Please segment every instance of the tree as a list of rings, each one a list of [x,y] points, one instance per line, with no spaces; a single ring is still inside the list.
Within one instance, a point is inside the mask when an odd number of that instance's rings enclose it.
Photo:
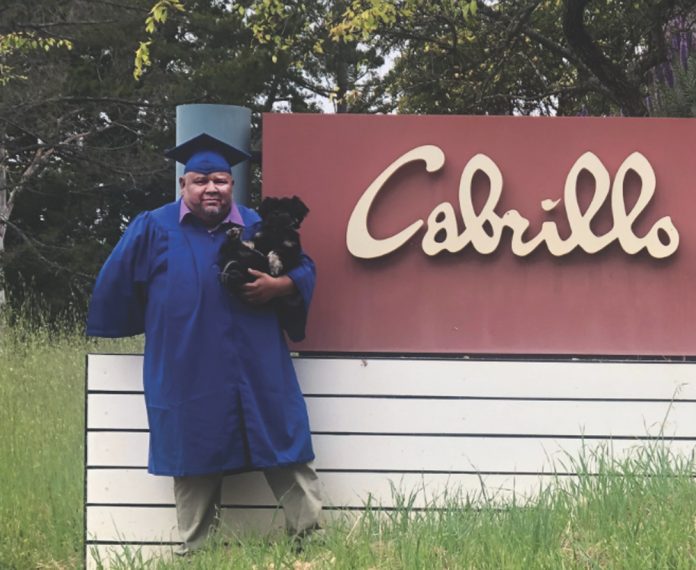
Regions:
[[[312,95],[327,98],[333,103],[336,112],[377,112],[385,110],[383,99],[383,90],[378,70],[384,63],[385,47],[375,43],[369,45],[347,34],[337,37],[335,31],[345,19],[346,11],[350,9],[350,2],[346,0],[315,0],[311,2],[265,2],[261,0],[253,0],[245,12],[245,20],[252,30],[256,42],[270,51],[272,59],[283,63],[288,69],[288,78],[291,84]]]
[[[0,85],[0,266],[5,272],[11,303],[22,302],[24,281],[49,300],[49,311],[58,314],[72,297],[83,304],[98,267],[131,218],[141,210],[171,200],[173,167],[161,155],[162,149],[174,145],[174,109],[179,103],[236,103],[253,108],[255,145],[260,140],[259,117],[265,111],[319,112],[318,96],[330,98],[338,112],[379,112],[535,114],[646,114],[648,94],[652,110],[672,97],[691,107],[692,66],[685,70],[682,96],[664,84],[665,63],[673,57],[665,31],[677,18],[692,18],[695,0],[613,0],[602,3],[585,0],[389,0],[242,0],[234,3],[215,0],[184,0],[182,13],[176,0],[31,0],[0,7],[0,64],[6,72]],[[149,61],[142,58],[139,79],[133,80],[134,54],[146,42]],[[383,78],[379,71],[387,57],[393,60],[392,70]],[[671,65],[678,82],[683,80],[675,59]]]
[[[207,22],[209,30],[219,29],[222,22],[232,19],[237,15],[240,23],[250,32],[250,46],[260,57],[260,63],[273,65],[273,77],[264,107],[267,111],[275,107],[300,111],[320,111],[319,107],[313,99],[317,97],[330,99],[334,104],[337,112],[364,112],[382,110],[382,91],[377,71],[384,63],[384,52],[379,45],[368,46],[344,32],[339,39],[336,31],[344,21],[351,4],[348,0],[322,0],[281,2],[277,0],[247,0],[239,2],[217,3],[218,13],[215,19]],[[174,0],[159,0],[153,4],[146,23],[150,40],[142,43],[135,58],[136,77],[159,58],[155,52],[160,45],[160,32],[155,24],[160,23],[160,30],[167,30],[169,18],[179,12],[180,38],[185,41],[198,39],[195,27],[206,14],[205,5],[210,2],[188,2],[184,5]]]
[[[352,5],[352,18],[345,25],[355,33],[367,33],[377,42],[392,46],[398,54],[394,68],[387,79],[391,96],[397,101],[399,112],[576,114],[584,110],[594,114],[620,113],[641,117],[648,112],[645,102],[651,71],[665,60],[668,54],[664,31],[666,25],[676,17],[686,14],[694,7],[694,0],[651,0],[596,2],[585,0],[477,0],[476,9],[462,10],[469,2],[444,1],[433,3],[422,0],[355,0]],[[398,19],[390,16],[389,7],[399,15]]]
[[[58,38],[38,36],[33,30],[0,34],[0,86],[7,86],[10,82],[28,79],[10,63],[17,55],[63,47],[72,49],[71,41]],[[0,255],[4,250],[4,244],[7,224],[16,199],[26,180],[31,177],[44,158],[43,153],[36,153],[32,162],[22,174],[18,183],[10,191],[8,187],[7,160],[7,150],[3,142],[7,136],[7,129],[0,125]],[[3,287],[4,279],[2,269],[0,266],[0,308],[5,304],[5,292]],[[5,8],[0,13],[9,9]]]
[[[151,47],[152,65],[145,68],[140,80],[133,80],[133,56],[145,34],[143,25],[152,3],[147,0],[132,0],[128,2],[33,0],[3,8],[0,35],[29,32],[71,42],[73,49],[17,50],[6,63],[24,77],[0,86],[0,173],[7,202],[0,225],[6,238],[0,264],[6,275],[11,305],[20,304],[26,296],[24,283],[32,283],[31,292],[47,299],[47,311],[57,315],[71,303],[83,306],[98,268],[134,214],[171,200],[173,193],[173,165],[162,157],[162,150],[175,144],[174,112],[176,105],[186,103],[234,103],[251,107],[257,124],[260,112],[284,106],[293,111],[317,111],[309,90],[282,57],[273,61],[273,50],[256,42],[246,16],[228,9],[215,0],[188,1],[186,13],[173,13],[154,30],[158,40]]]
[[[387,111],[395,108],[401,112],[561,114],[593,113],[644,116],[649,112],[645,102],[652,71],[669,57],[664,26],[693,9],[695,0],[650,0],[595,2],[585,0],[444,0],[435,3],[422,0],[324,0],[284,2],[277,0],[249,0],[224,6],[238,10],[257,43],[275,63],[281,63],[288,69],[287,80],[302,90],[330,97],[337,102],[336,111]],[[376,71],[386,54],[395,56],[393,70],[381,81]],[[187,3],[186,10],[192,13],[197,9]]]
[[[680,117],[696,117],[696,10],[676,18],[669,22],[666,32],[666,42],[669,47],[668,56],[664,62],[653,69],[652,80],[646,102],[651,115],[657,116]]]
[[[56,2],[34,1],[4,7],[0,35],[23,35],[70,43],[73,49],[18,49],[6,55],[4,63],[14,69],[16,77],[0,87],[0,261],[7,280],[1,289],[9,288],[15,303],[21,303],[26,293],[24,282],[43,289],[35,292],[49,298],[51,311],[60,312],[71,299],[84,299],[94,277],[99,257],[118,236],[131,213],[143,205],[139,195],[129,190],[139,185],[148,186],[164,173],[165,164],[159,153],[163,138],[162,125],[172,124],[161,116],[162,105],[152,93],[140,98],[141,87],[131,80],[131,58],[135,45],[132,29],[142,19],[143,7],[105,2]]]

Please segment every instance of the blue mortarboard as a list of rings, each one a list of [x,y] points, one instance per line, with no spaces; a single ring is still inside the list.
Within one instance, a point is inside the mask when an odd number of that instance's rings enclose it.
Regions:
[[[198,172],[204,174],[209,174],[213,172],[229,172],[232,166],[250,158],[249,154],[205,133],[194,137],[174,148],[165,151],[165,156],[185,165],[184,173],[191,172]]]

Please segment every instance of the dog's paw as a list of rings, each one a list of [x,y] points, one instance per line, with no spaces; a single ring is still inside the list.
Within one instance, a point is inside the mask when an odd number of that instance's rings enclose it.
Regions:
[[[242,241],[242,244],[248,248],[251,249],[256,249],[255,247],[255,243],[256,242],[248,240],[250,241]]]
[[[220,281],[224,287],[231,291],[237,290],[244,282],[244,275],[242,266],[235,259],[225,264],[220,273],[219,276]]]
[[[283,270],[283,263],[278,254],[273,251],[268,253],[267,257],[269,265],[270,274],[275,277],[281,274]]]
[[[242,233],[242,227],[235,225],[228,230],[227,229],[226,234],[230,240],[235,240],[239,239]]]

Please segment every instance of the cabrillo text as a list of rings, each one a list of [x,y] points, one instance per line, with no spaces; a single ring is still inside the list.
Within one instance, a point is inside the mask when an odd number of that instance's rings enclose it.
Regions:
[[[442,252],[458,253],[469,245],[482,254],[490,254],[499,247],[504,227],[512,229],[511,250],[516,256],[527,256],[544,243],[553,256],[563,256],[578,248],[589,254],[597,253],[616,241],[627,254],[635,254],[644,249],[654,258],[664,258],[673,254],[679,246],[679,235],[670,217],[665,216],[656,221],[645,236],[636,236],[632,226],[655,194],[656,180],[654,170],[646,158],[638,152],[631,153],[621,165],[612,182],[609,172],[597,156],[587,151],[575,162],[567,176],[562,199],[544,199],[540,207],[546,212],[552,212],[562,201],[571,231],[566,239],[561,239],[555,221],[544,221],[537,236],[525,237],[531,223],[516,210],[509,210],[501,215],[495,211],[503,189],[502,173],[494,161],[484,154],[477,154],[469,160],[462,172],[459,188],[459,212],[465,230],[459,234],[457,213],[450,202],[442,202],[433,209],[426,221],[418,219],[394,235],[383,239],[376,239],[368,232],[367,221],[372,203],[389,178],[400,168],[411,161],[424,160],[427,172],[437,172],[445,163],[445,153],[435,145],[423,145],[408,151],[386,168],[368,187],[358,201],[348,222],[346,239],[349,252],[357,258],[368,259],[382,257],[399,249],[425,225],[425,231],[421,243],[423,251],[431,257]],[[583,170],[589,172],[595,179],[595,192],[588,207],[583,213],[579,207],[577,192],[578,177]],[[472,182],[477,171],[485,174],[490,182],[490,190],[483,208],[477,213],[472,202]],[[597,236],[591,228],[593,218],[609,198],[614,225],[609,231]],[[641,180],[640,195],[628,212],[624,197],[624,184],[627,173],[633,170]]]

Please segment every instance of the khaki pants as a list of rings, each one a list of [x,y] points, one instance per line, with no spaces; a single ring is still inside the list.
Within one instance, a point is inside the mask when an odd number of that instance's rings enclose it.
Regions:
[[[201,547],[210,534],[218,527],[223,474],[214,474],[201,476],[174,477],[174,490],[179,531],[183,544],[179,554],[184,554]],[[283,508],[288,534],[297,535],[317,527],[319,523],[322,505],[319,480],[311,462],[310,463],[277,468],[264,471],[265,477],[276,499]]]

